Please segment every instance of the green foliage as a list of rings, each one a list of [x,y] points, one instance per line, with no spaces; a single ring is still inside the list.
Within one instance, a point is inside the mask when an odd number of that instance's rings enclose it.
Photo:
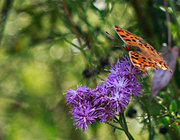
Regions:
[[[0,139],[16,140],[27,139],[45,139],[49,140],[58,139],[126,139],[125,135],[120,132],[116,129],[103,125],[96,124],[95,127],[89,128],[87,132],[83,133],[79,130],[75,130],[74,126],[68,111],[63,94],[68,88],[76,88],[77,83],[82,83],[94,88],[98,82],[105,77],[107,73],[105,70],[115,63],[118,57],[125,53],[121,47],[113,47],[123,45],[123,43],[114,32],[113,26],[118,25],[143,38],[159,51],[163,44],[168,42],[168,22],[166,18],[166,8],[163,1],[145,0],[122,0],[118,1],[112,0],[31,0],[2,0],[0,3],[0,105]],[[127,118],[127,122],[129,130],[135,139],[166,139],[178,139],[180,135],[179,127],[180,123],[180,103],[179,99],[180,87],[179,83],[180,79],[180,66],[179,68],[180,56],[178,59],[173,77],[167,87],[159,92],[155,98],[150,98],[153,70],[147,75],[143,74],[143,86],[144,92],[142,96],[137,98],[129,107],[134,107],[137,111],[136,119],[131,119]],[[171,47],[176,46],[180,49],[180,29],[179,25],[180,13],[179,5],[178,1],[168,0],[168,10],[170,17],[171,39]],[[168,133],[164,136],[159,133],[159,128],[165,125],[168,129]],[[107,31],[112,34],[116,39],[106,34]],[[86,70],[89,75],[82,73]]]
[[[177,106],[176,101],[173,100],[170,105],[169,108],[169,112],[172,113],[177,111]]]

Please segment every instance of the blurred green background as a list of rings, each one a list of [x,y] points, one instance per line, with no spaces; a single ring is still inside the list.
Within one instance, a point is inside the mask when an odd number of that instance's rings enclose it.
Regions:
[[[114,134],[112,128],[104,124],[95,124],[84,133],[80,130],[75,130],[70,114],[63,95],[68,88],[75,88],[78,83],[86,84],[91,87],[95,87],[100,80],[105,77],[107,73],[104,69],[110,68],[110,65],[115,63],[118,57],[122,55],[123,49],[112,46],[120,46],[123,44],[115,33],[113,26],[118,25],[123,28],[128,30],[135,34],[140,36],[160,51],[162,44],[168,42],[166,14],[163,0],[80,0],[1,0],[0,3],[0,95],[0,139],[15,140],[54,140],[85,139],[90,140],[127,139],[123,132],[116,131]],[[170,15],[170,23],[172,40],[171,42],[172,46],[180,46],[180,13],[180,1],[176,0],[168,0],[168,11]],[[168,87],[158,94],[165,100],[164,104],[168,109],[171,99],[175,100],[178,106],[180,105],[179,99],[180,95],[179,76],[179,66],[180,58],[179,56],[174,75]],[[135,139],[148,139],[148,131],[146,125],[143,124],[142,119],[139,117],[132,119],[127,118],[130,131]],[[170,134],[163,135],[159,133],[160,123],[154,122],[155,139],[173,139]],[[145,95],[150,95],[152,72],[149,77],[145,80]],[[145,112],[136,101],[132,104],[137,111],[137,116],[141,116]],[[105,33],[107,31],[114,35],[116,39],[114,39]]]

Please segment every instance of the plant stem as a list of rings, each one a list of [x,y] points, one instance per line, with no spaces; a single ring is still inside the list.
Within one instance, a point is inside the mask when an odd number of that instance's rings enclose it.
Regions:
[[[73,33],[75,34],[79,43],[80,47],[82,47],[82,43],[80,39],[79,34],[73,21],[69,10],[68,5],[67,5],[65,0],[62,0],[62,2],[64,9],[65,12],[69,21],[70,21],[70,24],[72,28]]]
[[[84,50],[80,47],[73,43],[69,41],[65,38],[64,40],[68,43],[70,44],[81,51],[85,57],[86,59],[87,57],[87,56]]]
[[[151,120],[150,115],[148,109],[147,111],[148,118],[149,124],[148,122],[149,135],[149,140],[153,140],[153,135],[152,131]]]
[[[166,13],[167,26],[168,30],[168,47],[171,48],[171,34],[170,21],[170,16],[168,12],[168,5],[167,0],[164,0],[164,2]]]
[[[150,113],[147,106],[144,104],[144,107],[147,113],[148,118],[148,122],[149,120],[147,127],[148,125],[149,136],[149,140],[153,140],[154,138],[154,132],[153,128],[151,124],[151,120]]]
[[[108,122],[104,122],[111,126],[117,129],[122,130],[123,130],[123,129],[116,126],[115,125]]]
[[[123,110],[120,114],[119,112],[119,123],[123,129],[125,133],[129,140],[134,140],[134,139],[130,133],[129,132],[126,121],[124,114],[124,112]]]
[[[5,29],[5,25],[8,15],[9,12],[12,7],[13,1],[15,0],[5,0],[4,4],[1,11],[0,12],[0,44],[1,46],[2,37],[3,39],[3,34]]]
[[[173,12],[172,15],[173,18],[176,26],[178,37],[179,39],[180,37],[180,25],[178,20],[177,19],[177,12],[176,7],[174,3],[175,2],[171,0],[167,1],[169,2],[170,6],[171,7]]]

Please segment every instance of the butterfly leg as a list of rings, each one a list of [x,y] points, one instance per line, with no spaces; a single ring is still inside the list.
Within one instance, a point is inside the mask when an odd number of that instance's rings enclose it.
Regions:
[[[143,70],[147,75],[149,74],[146,68]]]

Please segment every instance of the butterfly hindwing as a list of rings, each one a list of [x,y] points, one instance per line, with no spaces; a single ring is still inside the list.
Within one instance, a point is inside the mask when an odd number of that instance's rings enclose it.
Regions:
[[[131,61],[133,64],[133,65],[142,70],[146,72],[147,74],[147,72],[146,68],[151,67],[155,68],[156,69],[157,69],[157,65],[153,62],[154,61],[149,58],[146,58],[146,57],[138,53],[136,53],[132,51],[130,51],[129,54]]]

